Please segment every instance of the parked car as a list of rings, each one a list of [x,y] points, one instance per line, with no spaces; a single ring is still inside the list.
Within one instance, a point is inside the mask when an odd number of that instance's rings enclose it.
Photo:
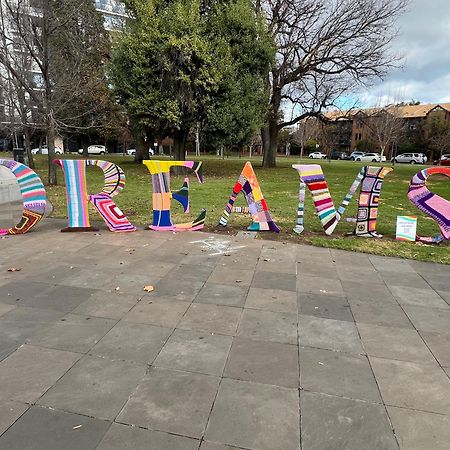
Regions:
[[[333,150],[330,155],[330,159],[337,160],[344,160],[348,158],[348,153],[341,151],[337,150]]]
[[[364,153],[363,155],[357,156],[355,160],[357,161],[364,162],[381,162],[381,158],[380,154],[376,153]]]
[[[393,162],[398,163],[421,164],[423,164],[427,162],[427,157],[422,153],[405,153],[395,156],[396,157],[391,159]]]
[[[88,148],[88,154],[98,154],[102,155],[107,153],[106,147],[103,145],[90,145]],[[78,152],[79,154],[83,154],[83,149],[79,149]]]
[[[356,161],[356,157],[357,158],[364,155],[364,152],[359,151],[355,151],[351,153],[348,158],[349,160]]]
[[[317,151],[309,154],[309,158],[314,159],[326,159],[327,155],[319,151]]]
[[[134,149],[129,149],[126,151],[127,155],[132,156],[134,156],[136,152],[136,149],[132,148]],[[149,155],[152,156],[154,155],[154,150],[151,148],[149,148]]]
[[[437,164],[439,164],[443,166],[450,166],[450,154],[443,154],[441,158],[437,162]]]
[[[48,149],[47,147],[43,147],[41,148],[35,148],[31,150],[31,153],[34,155],[39,154],[48,155]],[[54,147],[55,154],[62,154],[64,153],[62,149],[60,147],[56,146]]]

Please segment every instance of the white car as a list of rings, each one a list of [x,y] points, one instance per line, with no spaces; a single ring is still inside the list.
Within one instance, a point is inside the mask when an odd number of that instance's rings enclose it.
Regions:
[[[39,154],[48,155],[48,148],[46,147],[42,147],[41,149],[37,148],[32,149],[31,152],[34,155]],[[62,154],[64,153],[62,149],[60,147],[56,146],[55,145],[54,152],[55,150],[55,154]]]
[[[398,163],[420,164],[424,164],[427,162],[427,158],[424,154],[420,153],[406,153],[395,156],[392,160],[393,162]]]
[[[126,151],[127,155],[132,156],[134,156],[136,152],[136,149],[132,148],[134,149],[129,149]],[[152,156],[154,155],[154,150],[150,148],[149,151],[149,155]]]
[[[309,158],[314,159],[326,159],[327,155],[319,151],[317,151],[309,154]]]
[[[102,155],[107,153],[106,147],[103,145],[90,145],[88,148],[88,154],[98,154]],[[83,154],[83,149],[79,149],[78,152],[79,154]]]
[[[348,159],[354,161],[358,160],[356,159],[364,155],[364,152],[356,151],[355,151],[350,154]]]
[[[380,154],[376,153],[364,153],[364,154],[355,158],[356,161],[365,162],[379,162],[381,161],[381,157]]]

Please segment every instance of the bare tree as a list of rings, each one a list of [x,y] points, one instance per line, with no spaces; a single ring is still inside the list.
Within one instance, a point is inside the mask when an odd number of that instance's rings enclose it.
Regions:
[[[267,167],[275,166],[278,132],[283,128],[296,123],[308,116],[319,116],[325,108],[333,105],[336,99],[355,88],[383,77],[390,68],[395,66],[398,57],[390,53],[390,44],[396,33],[395,20],[404,10],[409,0],[258,0],[257,7],[267,18],[268,26],[277,44],[277,55],[267,80],[270,90],[270,104],[265,127],[262,131],[264,147],[264,156],[263,165]],[[286,103],[293,105],[297,114],[285,121],[280,113]]]
[[[428,144],[431,149],[430,160],[432,162],[435,158],[435,151],[439,157],[436,159],[441,159],[443,153],[450,150],[450,127],[444,120],[440,119],[434,119],[428,126]]]

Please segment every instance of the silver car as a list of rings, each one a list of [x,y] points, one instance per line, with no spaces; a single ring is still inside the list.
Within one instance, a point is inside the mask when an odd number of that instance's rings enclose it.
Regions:
[[[406,153],[395,156],[392,160],[393,162],[398,163],[420,164],[424,164],[427,162],[427,158],[424,154],[420,153]]]

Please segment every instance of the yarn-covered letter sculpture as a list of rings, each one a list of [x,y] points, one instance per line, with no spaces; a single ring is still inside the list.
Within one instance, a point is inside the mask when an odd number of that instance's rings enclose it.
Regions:
[[[116,232],[127,232],[136,230],[112,199],[112,197],[118,194],[123,190],[125,183],[125,175],[121,168],[115,164],[110,162],[99,160],[54,160],[54,163],[60,166],[63,170],[65,179],[68,214],[68,227],[60,231],[94,231],[95,229],[90,224],[88,209],[88,202],[91,202],[97,210],[111,231]],[[87,191],[86,172],[85,168],[90,165],[99,167],[103,171],[105,179],[105,183],[102,192],[97,194],[89,195]]]
[[[416,240],[421,242],[432,243],[439,243],[445,240],[450,240],[450,201],[443,198],[429,190],[426,186],[426,182],[429,176],[436,174],[441,174],[450,178],[450,167],[430,167],[415,174],[411,180],[407,195],[410,201],[418,208],[438,223],[441,234],[434,237],[425,237],[417,236]]]
[[[16,178],[18,183],[23,200],[23,209],[22,218],[18,224],[11,228],[7,229],[0,229],[0,235],[6,235],[23,234],[27,232],[39,222],[44,215],[47,200],[45,188],[39,176],[31,169],[27,166],[18,162],[11,160],[0,159],[0,164],[10,170]]]
[[[247,203],[249,211],[252,217],[252,221],[247,230],[252,231],[272,231],[277,233],[281,232],[272,217],[259,185],[256,175],[250,162],[246,163],[237,182],[236,182],[232,193],[221,218],[219,224],[223,226],[227,225],[229,217],[233,209],[234,202],[239,194],[242,190]]]
[[[311,193],[317,214],[327,235],[331,235],[344,213],[350,201],[362,182],[358,206],[358,215],[356,219],[349,219],[356,222],[355,235],[369,237],[382,237],[376,231],[376,225],[378,209],[378,201],[384,176],[393,170],[389,168],[366,166],[360,170],[338,209],[336,211],[327,183],[320,165],[312,164],[308,165],[292,165],[298,172],[300,179],[299,199],[296,225],[294,231],[299,234],[304,230],[304,213],[305,191],[307,186]]]
[[[146,165],[152,176],[153,194],[153,220],[148,229],[159,231],[193,231],[203,229],[207,210],[203,209],[194,221],[180,224],[173,224],[171,216],[171,202],[172,198],[179,202],[182,206],[185,213],[189,213],[189,180],[186,176],[182,187],[179,191],[170,191],[170,168],[174,166],[190,168],[195,173],[199,182],[203,184],[203,169],[202,162],[188,161],[174,161],[144,160],[142,163]]]

